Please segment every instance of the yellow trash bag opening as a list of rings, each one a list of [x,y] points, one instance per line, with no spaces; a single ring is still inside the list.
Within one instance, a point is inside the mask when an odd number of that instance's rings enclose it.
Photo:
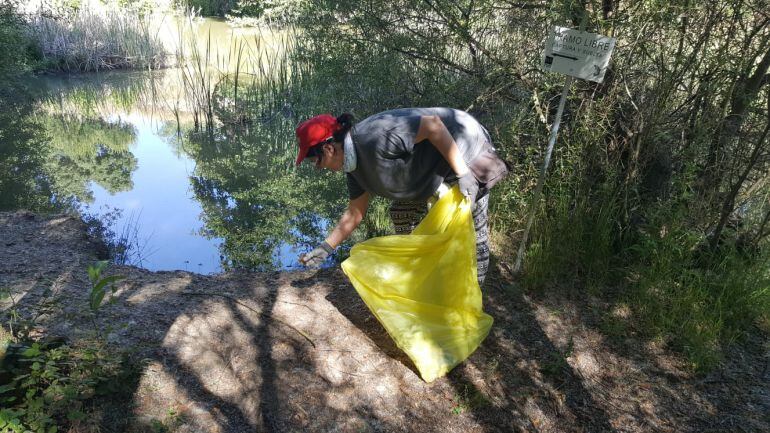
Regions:
[[[355,245],[352,249],[349,258],[342,263],[342,268],[363,300],[397,344],[411,359],[427,383],[445,374],[468,357],[488,334],[493,321],[492,317],[483,312],[481,291],[477,281],[475,232],[471,215],[471,204],[455,186],[435,203],[423,220],[410,235],[396,235],[373,238]]]

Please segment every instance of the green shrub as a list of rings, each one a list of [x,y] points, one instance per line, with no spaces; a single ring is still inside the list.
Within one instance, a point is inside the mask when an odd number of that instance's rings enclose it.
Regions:
[[[686,355],[696,370],[706,371],[716,366],[722,356],[722,349],[739,339],[770,311],[770,255],[765,251],[754,251],[755,257],[749,257],[734,245],[725,245],[720,251],[710,251],[704,245],[703,236],[666,218],[664,223],[650,224],[642,233],[639,241],[633,248],[633,263],[628,274],[630,281],[629,303],[635,311],[638,330],[649,337],[662,339]]]
[[[0,56],[3,60],[0,64],[0,77],[19,75],[32,69],[36,66],[40,59],[40,54],[33,40],[27,35],[26,28],[26,24],[23,19],[16,11],[16,1],[12,0],[0,2]]]
[[[592,198],[583,196],[575,198],[572,191],[566,186],[562,185],[551,191],[547,205],[543,205],[537,217],[531,241],[526,254],[524,281],[528,287],[535,288],[547,285],[558,285],[563,282],[591,289],[598,289],[610,281],[614,267],[617,263],[616,251],[614,246],[617,235],[615,225],[618,210],[615,198],[608,192],[603,192]]]
[[[11,343],[7,341],[2,345],[3,360],[0,366],[0,378],[4,379],[0,385],[0,431],[19,433],[31,431],[47,433],[61,431],[60,428],[68,425],[88,423],[88,401],[94,397],[108,394],[112,389],[109,385],[122,375],[124,370],[121,357],[107,350],[104,342],[88,340],[68,345],[33,343]]]

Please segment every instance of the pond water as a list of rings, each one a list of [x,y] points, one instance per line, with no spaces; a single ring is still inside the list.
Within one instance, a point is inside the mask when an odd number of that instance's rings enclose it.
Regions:
[[[219,250],[222,238],[202,236],[204,226],[200,219],[202,209],[191,188],[189,179],[195,170],[195,161],[183,153],[176,153],[161,132],[162,126],[156,121],[140,114],[133,113],[113,120],[122,122],[135,130],[135,141],[129,145],[129,151],[136,160],[136,169],[132,171],[130,189],[113,193],[94,181],[88,182],[94,197],[92,202],[83,203],[84,212],[104,216],[105,212],[115,208],[123,212],[114,222],[114,230],[126,236],[135,246],[135,262],[152,270],[169,270],[178,269],[193,270],[203,273],[213,273],[221,270]]]
[[[99,73],[41,77],[32,82],[36,91],[35,120],[44,128],[50,148],[45,164],[56,199],[98,219],[113,232],[112,240],[128,248],[121,253],[122,261],[152,270],[185,270],[210,274],[231,268],[263,269],[290,269],[296,267],[297,256],[319,243],[344,207],[344,178],[339,174],[317,172],[309,167],[295,167],[296,147],[293,128],[301,118],[313,113],[310,105],[300,109],[278,96],[288,94],[290,71],[264,72],[266,56],[280,57],[287,44],[269,45],[283,37],[228,27],[226,23],[202,19],[196,24],[195,43],[211,40],[221,52],[241,51],[236,60],[223,55],[210,56],[160,71]],[[164,35],[168,41],[180,40],[179,35]],[[247,37],[246,48],[234,50]],[[255,79],[257,69],[262,68],[261,78]],[[245,61],[252,62],[251,73]]]

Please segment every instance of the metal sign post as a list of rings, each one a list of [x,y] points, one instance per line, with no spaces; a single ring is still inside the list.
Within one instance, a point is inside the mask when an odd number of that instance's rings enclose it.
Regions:
[[[567,76],[561,95],[555,120],[552,125],[547,148],[543,164],[530,208],[525,231],[518,252],[516,261],[514,265],[514,272],[520,271],[528,237],[536,212],[545,180],[547,171],[550,161],[553,148],[555,144],[567,95],[574,79],[572,76]]]
[[[575,77],[602,83],[610,57],[615,45],[616,39],[596,34],[557,26],[547,40],[542,60],[542,67],[547,71],[557,72],[567,75],[559,103],[555,119],[552,125],[544,160],[531,204],[523,237],[517,255],[513,271],[518,273],[521,268],[528,238],[540,199],[552,153],[556,140],[567,96]]]

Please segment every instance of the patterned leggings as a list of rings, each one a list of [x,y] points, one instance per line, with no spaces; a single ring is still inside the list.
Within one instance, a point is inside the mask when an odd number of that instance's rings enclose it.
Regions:
[[[481,197],[478,197],[472,211],[473,220],[476,233],[476,252],[478,281],[480,286],[483,285],[488,268],[490,254],[489,249],[488,226],[488,206],[489,194],[485,194]],[[390,211],[390,215],[394,225],[396,234],[409,234],[419,223],[427,211],[427,206],[425,201],[395,201],[391,203]]]

